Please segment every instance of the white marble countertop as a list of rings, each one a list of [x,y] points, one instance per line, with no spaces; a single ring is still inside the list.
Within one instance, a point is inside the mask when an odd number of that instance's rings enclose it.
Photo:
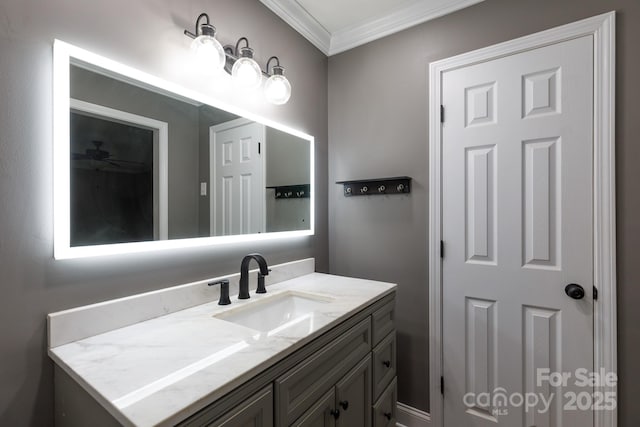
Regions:
[[[235,295],[231,297],[232,305],[220,306],[214,301],[48,349],[50,357],[118,420],[125,425],[138,426],[172,425],[219,398],[381,297],[392,292],[397,285],[388,283],[317,273],[313,273],[268,286],[268,294],[257,295],[253,291],[255,283],[251,282],[251,299],[238,301]],[[320,305],[314,312],[313,321],[278,331],[260,332],[214,317],[229,310],[238,310],[249,304],[260,304],[277,295],[292,292],[313,294],[330,302]]]

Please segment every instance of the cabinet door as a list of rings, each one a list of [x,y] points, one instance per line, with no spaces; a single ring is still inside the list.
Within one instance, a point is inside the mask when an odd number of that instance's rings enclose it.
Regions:
[[[254,395],[246,402],[235,408],[221,418],[207,425],[209,426],[222,427],[273,427],[274,423],[273,412],[273,401],[272,386],[270,385]]]
[[[292,427],[336,427],[335,416],[337,413],[335,411],[335,392],[333,388],[324,395],[309,409],[297,420],[292,425]]]
[[[373,427],[392,427],[396,426],[397,387],[396,389],[397,379],[394,379],[380,397],[373,407]]]
[[[336,406],[339,411],[339,416],[336,421],[336,427],[370,427],[371,405],[371,356],[368,355],[336,384]]]

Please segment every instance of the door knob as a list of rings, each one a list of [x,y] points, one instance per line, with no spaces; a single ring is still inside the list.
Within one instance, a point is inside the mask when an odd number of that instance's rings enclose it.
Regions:
[[[577,284],[568,284],[565,288],[565,293],[570,297],[577,300],[581,299],[585,296],[585,292],[583,287]]]

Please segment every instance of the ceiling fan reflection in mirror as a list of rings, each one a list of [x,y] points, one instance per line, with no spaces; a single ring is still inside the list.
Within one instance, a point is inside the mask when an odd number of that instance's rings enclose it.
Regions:
[[[150,170],[152,167],[144,162],[130,160],[120,159],[112,157],[110,152],[102,148],[104,141],[92,140],[93,148],[87,148],[84,153],[71,152],[72,168],[104,170],[116,172],[129,173],[142,173]]]

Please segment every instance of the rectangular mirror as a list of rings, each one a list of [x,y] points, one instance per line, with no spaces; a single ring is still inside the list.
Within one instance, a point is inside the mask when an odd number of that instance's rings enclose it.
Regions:
[[[289,237],[313,234],[313,137],[214,100],[60,41],[54,42],[54,201],[55,255],[57,259]]]

